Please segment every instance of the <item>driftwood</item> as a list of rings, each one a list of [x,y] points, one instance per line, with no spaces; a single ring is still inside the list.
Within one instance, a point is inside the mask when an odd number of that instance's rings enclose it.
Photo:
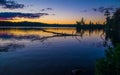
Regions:
[[[55,34],[61,36],[80,36],[76,34],[73,34],[61,33],[49,31],[42,29],[40,29],[44,32]]]
[[[76,36],[82,36],[77,34],[73,34],[61,33],[55,32],[44,30],[46,29],[40,29],[44,32],[51,33],[55,35],[43,37],[35,39],[32,39],[32,41],[40,40],[42,42],[48,39],[56,37],[62,37],[71,36],[75,36],[76,41],[77,39],[80,43],[80,41]]]

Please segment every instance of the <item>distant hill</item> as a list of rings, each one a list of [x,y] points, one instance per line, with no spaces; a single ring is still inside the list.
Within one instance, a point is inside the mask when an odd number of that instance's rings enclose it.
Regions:
[[[75,23],[74,25],[72,24],[66,25],[68,24],[48,24],[36,22],[10,22],[0,21],[0,27],[9,27],[7,26],[12,27],[76,27]]]
[[[69,27],[73,27],[78,29],[76,30],[85,29],[104,29],[105,27],[105,25],[99,25],[101,24],[96,25],[92,24],[94,25],[84,24],[86,25],[72,24],[50,24],[35,22],[10,22],[0,21],[0,28],[18,28],[16,27],[21,28],[35,28],[39,27],[37,28],[42,27],[64,27],[62,28]]]

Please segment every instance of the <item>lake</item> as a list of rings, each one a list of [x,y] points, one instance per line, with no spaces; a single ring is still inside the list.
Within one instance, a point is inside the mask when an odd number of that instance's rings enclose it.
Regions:
[[[104,30],[78,30],[75,28],[0,28],[0,75],[73,75],[72,73],[73,71],[78,69],[81,70],[81,74],[79,75],[95,75],[95,64],[97,60],[103,57],[104,57],[106,46],[106,42],[105,40],[106,36]],[[111,41],[107,42],[107,45],[111,45]],[[71,35],[66,35],[66,34],[70,34]]]

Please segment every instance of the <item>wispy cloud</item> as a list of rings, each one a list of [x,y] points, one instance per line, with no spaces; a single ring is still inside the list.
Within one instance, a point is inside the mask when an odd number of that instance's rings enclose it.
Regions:
[[[96,12],[101,12],[102,13],[107,10],[112,11],[113,11],[117,8],[111,7],[105,7],[101,6],[101,7],[91,9]]]
[[[47,13],[27,13],[13,12],[2,12],[1,14],[0,12],[0,17],[1,19],[10,20],[16,18],[14,17],[25,18],[33,18],[31,19],[36,18],[41,18],[39,17],[50,15]]]
[[[5,9],[13,9],[24,8],[25,5],[24,4],[20,4],[12,0],[0,0],[0,6]]]
[[[43,12],[44,11],[53,10],[53,8],[46,8],[39,10]]]

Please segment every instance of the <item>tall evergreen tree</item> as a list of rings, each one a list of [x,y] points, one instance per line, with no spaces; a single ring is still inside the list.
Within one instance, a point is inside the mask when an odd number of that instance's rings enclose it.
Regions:
[[[113,23],[112,28],[118,30],[120,29],[120,8],[118,8],[114,14],[111,20],[112,21],[111,23],[112,25]]]
[[[110,29],[110,14],[109,10],[105,10],[105,14],[104,14],[106,17],[106,24],[108,29]]]
[[[81,21],[81,25],[85,25],[85,21],[83,17],[82,17]]]

